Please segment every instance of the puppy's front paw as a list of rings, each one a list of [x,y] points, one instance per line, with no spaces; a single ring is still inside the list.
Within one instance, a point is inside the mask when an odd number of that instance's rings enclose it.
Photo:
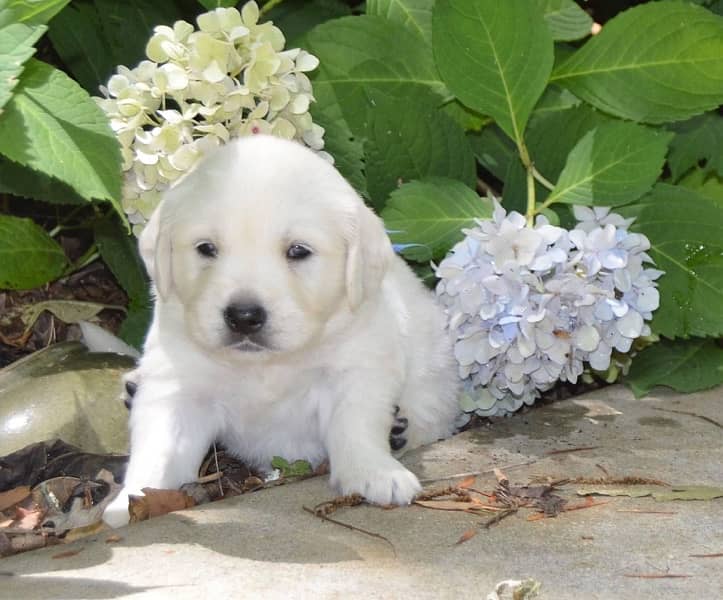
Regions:
[[[390,455],[363,463],[335,464],[332,459],[331,480],[332,485],[344,495],[356,493],[361,495],[369,502],[376,504],[386,505],[390,504],[407,505],[411,503],[415,495],[422,489],[416,476]]]
[[[129,495],[124,487],[120,492],[116,498],[107,506],[103,514],[103,521],[111,527],[116,528],[128,525],[130,519],[129,508]]]

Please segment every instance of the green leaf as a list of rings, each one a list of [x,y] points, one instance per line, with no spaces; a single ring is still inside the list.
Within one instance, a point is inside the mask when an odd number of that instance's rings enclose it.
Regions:
[[[128,313],[119,330],[118,335],[123,341],[137,349],[141,349],[150,325],[152,317],[152,308],[150,305],[138,304],[131,302],[128,307]]]
[[[32,26],[35,25],[44,25],[49,21],[68,4],[70,0],[4,0],[0,9],[0,29],[12,23],[21,23]]]
[[[549,85],[536,105],[529,122],[528,127],[532,126],[536,119],[540,119],[551,113],[563,111],[573,108],[580,105],[581,101],[568,90],[554,85]]]
[[[678,181],[677,185],[689,188],[699,194],[715,201],[723,206],[723,179],[714,173],[710,173],[703,169],[699,168],[695,168]]]
[[[291,48],[304,45],[301,41],[301,37],[316,26],[329,20],[351,14],[351,8],[339,0],[286,0],[271,9],[263,17],[263,21],[272,21],[283,33],[286,39],[286,47]]]
[[[517,150],[512,142],[497,125],[492,124],[485,127],[479,132],[469,133],[467,136],[474,154],[481,165],[498,179],[504,181],[511,162],[518,160]]]
[[[572,0],[536,0],[543,10],[545,20],[555,41],[574,41],[590,35],[593,23],[593,19],[579,6]]]
[[[364,153],[362,141],[354,136],[343,116],[340,108],[337,104],[332,103],[323,108],[317,105],[313,105],[311,111],[314,122],[325,129],[324,140],[324,150],[334,158],[334,164],[337,169],[360,195],[368,197],[366,178],[364,171]]]
[[[6,193],[21,197],[32,198],[56,204],[85,204],[87,201],[79,195],[68,185],[58,180],[8,160],[0,160],[0,192]]]
[[[131,302],[141,305],[150,305],[149,282],[143,263],[138,252],[136,238],[132,236],[113,219],[107,218],[97,222],[94,227],[95,241],[102,258],[128,296]]]
[[[201,5],[205,8],[210,11],[216,9],[214,8],[222,7],[226,8],[235,6],[237,4],[237,0],[198,0]]]
[[[668,160],[673,181],[677,182],[688,170],[705,160],[705,170],[714,170],[718,175],[723,176],[723,117],[716,113],[707,113],[674,126],[675,136],[671,142]]]
[[[367,186],[373,204],[379,212],[384,206],[388,196],[401,183],[415,179],[437,176],[458,179],[472,188],[476,181],[474,158],[462,128],[447,115],[434,107],[433,97],[429,94],[425,97],[418,94],[413,104],[375,95],[375,107],[368,112],[367,120],[369,124],[365,145]]]
[[[10,99],[19,77],[23,70],[24,64],[35,52],[34,45],[47,29],[42,25],[31,26],[19,23],[15,23],[0,28],[0,116],[3,108]]]
[[[90,3],[74,3],[59,15],[51,24],[48,35],[56,51],[76,80],[90,93],[97,94],[100,85],[105,84],[113,72],[117,64],[107,41],[103,35],[101,23],[94,5]]]
[[[432,40],[432,10],[435,0],[366,0],[366,14],[380,16],[392,21],[397,22],[419,34],[430,45]]]
[[[723,104],[723,19],[701,7],[681,2],[660,1],[642,4],[619,14],[605,25],[602,30],[555,70],[551,81],[567,87],[576,95],[602,110],[623,118],[652,123],[682,120]]]
[[[65,182],[86,199],[102,199],[111,201],[120,215],[124,212],[119,204],[121,177],[119,144],[109,127],[105,116],[84,90],[63,73],[44,63],[32,60],[27,65],[17,89],[0,121],[0,153],[13,161]]]
[[[119,330],[119,337],[136,348],[140,348],[142,344],[149,326],[152,314],[152,302],[150,294],[150,284],[144,266],[137,249],[137,241],[118,223],[117,219],[107,218],[96,223],[94,228],[95,240],[102,258],[129,298],[128,313]]]
[[[29,219],[0,215],[0,289],[32,289],[55,279],[62,274],[68,263],[67,259],[62,249],[44,230]]]
[[[490,115],[519,147],[522,143],[525,126],[534,106],[545,88],[553,63],[553,43],[538,7],[524,0],[508,0],[501,2],[490,0],[438,0],[433,12],[434,54],[442,77],[449,88],[464,104],[481,113]]]
[[[633,358],[631,369],[624,379],[637,398],[643,396],[657,385],[663,385],[685,393],[711,388],[723,383],[723,349],[713,339],[695,339],[670,341],[662,338],[660,342],[646,348]]]
[[[430,91],[439,95],[441,101],[446,92],[437,72],[429,49],[419,36],[399,25],[375,16],[359,16],[336,19],[318,26],[305,37],[304,46],[321,61],[319,67],[312,75],[315,95],[320,106],[325,112],[331,104],[338,104],[342,113],[352,132],[358,136],[363,136],[366,130],[368,109],[373,107],[374,93],[408,99]],[[389,52],[389,41],[394,39],[394,53]]]
[[[585,134],[571,151],[555,187],[545,201],[547,205],[557,202],[572,204],[613,206],[632,202],[650,189],[660,174],[664,163],[668,143],[672,137],[671,133],[625,122],[610,122],[599,126]]]
[[[491,217],[493,208],[490,200],[479,196],[475,191],[455,180],[439,178],[430,178],[406,183],[392,193],[382,216],[393,243],[411,246],[402,249],[402,255],[407,259],[422,262],[442,258],[452,246],[463,238],[462,228],[474,226],[474,219],[482,219]]]
[[[304,460],[297,460],[292,463],[290,463],[285,459],[279,456],[273,456],[271,463],[272,467],[281,471],[281,477],[299,477],[313,474],[313,469],[310,463]]]
[[[537,114],[537,108],[529,123],[526,136],[526,143],[530,157],[539,172],[548,180],[552,182],[557,181],[571,151],[584,135],[596,127],[603,124],[613,122],[612,118],[584,103],[564,110],[543,110]],[[526,209],[526,199],[527,191],[526,172],[519,160],[511,160],[504,181],[503,206],[524,213]],[[536,197],[540,203],[549,196],[550,190],[535,182]]]
[[[721,224],[723,220],[723,204],[682,187],[658,184],[652,191],[633,205],[619,208],[617,212],[629,217],[637,217],[630,230],[646,234],[652,246],[648,253],[656,263],[656,268],[666,272],[658,281],[661,303],[660,308],[653,313],[652,330],[669,338],[695,336],[719,336],[723,334],[723,276],[723,241],[721,237]]]
[[[105,84],[118,65],[132,67],[145,58],[145,47],[155,25],[169,24],[182,17],[176,4],[171,0],[127,0],[123,2],[112,0],[93,0],[93,2],[74,3],[56,17],[50,25],[49,36],[54,47],[67,67],[82,86],[92,94],[96,94],[101,84]]]

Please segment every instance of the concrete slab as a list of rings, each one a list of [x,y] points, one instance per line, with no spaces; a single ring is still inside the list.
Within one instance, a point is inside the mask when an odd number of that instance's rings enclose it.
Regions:
[[[695,558],[690,555],[723,553],[723,500],[658,502],[650,498],[614,498],[607,504],[535,522],[526,521],[527,511],[509,518],[460,545],[454,545],[460,534],[482,520],[470,514],[435,511],[415,506],[392,510],[364,506],[338,510],[334,518],[386,536],[395,548],[383,541],[321,521],[302,510],[333,497],[323,477],[198,507],[120,530],[121,542],[106,544],[108,534],[0,560],[0,599],[161,598],[432,598],[485,597],[501,579],[533,577],[542,583],[541,599],[702,599],[723,597],[723,558]],[[674,483],[723,486],[723,388],[685,396],[662,390],[638,401],[623,387],[615,386],[580,397],[529,411],[414,452],[405,461],[423,478],[441,486],[445,477],[473,471],[480,472],[477,488],[491,490],[494,486],[493,466],[504,470],[512,482],[528,483],[535,474],[557,478],[602,476],[600,465],[613,476],[636,475]],[[674,574],[690,576],[674,579],[638,579],[627,575]],[[73,557],[52,559],[58,552],[72,549],[83,550]],[[549,452],[584,447],[593,449],[567,453]],[[562,495],[573,498],[575,485]],[[628,512],[635,509],[667,513]]]

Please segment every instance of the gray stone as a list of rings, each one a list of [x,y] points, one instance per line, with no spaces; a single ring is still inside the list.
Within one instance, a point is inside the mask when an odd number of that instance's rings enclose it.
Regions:
[[[80,343],[68,342],[51,346],[22,359],[0,371],[0,457],[30,444],[57,437],[91,452],[125,452],[127,448],[127,411],[119,399],[122,373],[133,365],[132,359],[115,354],[89,353]]]
[[[601,498],[609,503],[531,523],[525,510],[478,534],[462,545],[454,544],[463,533],[489,517],[412,507],[389,510],[367,506],[339,509],[332,518],[384,536],[393,544],[317,519],[302,509],[333,498],[325,476],[220,501],[118,530],[121,540],[109,545],[107,532],[69,544],[0,560],[0,598],[132,598],[182,600],[204,598],[378,598],[431,599],[484,598],[500,580],[534,578],[542,583],[542,600],[669,600],[721,598],[723,580],[720,559],[693,556],[723,552],[723,500],[657,502],[651,498]],[[601,466],[613,476],[635,475],[680,484],[723,485],[723,447],[720,425],[723,421],[723,388],[685,396],[659,389],[645,399],[636,400],[626,388],[615,386],[577,398],[537,408],[412,452],[405,462],[432,486],[444,485],[447,477],[480,471],[476,487],[484,491],[495,488],[494,466],[503,470],[513,483],[528,483],[534,476],[563,478],[604,476]],[[667,574],[689,577],[664,579],[629,577]],[[576,504],[575,485],[569,485],[563,494]],[[69,549],[79,553],[60,559],[51,557]]]

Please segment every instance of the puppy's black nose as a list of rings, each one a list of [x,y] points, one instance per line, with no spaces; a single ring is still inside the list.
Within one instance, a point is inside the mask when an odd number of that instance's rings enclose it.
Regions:
[[[223,313],[224,320],[229,329],[236,333],[249,335],[258,332],[264,325],[267,319],[267,314],[262,306],[254,304],[234,304],[227,306]]]

